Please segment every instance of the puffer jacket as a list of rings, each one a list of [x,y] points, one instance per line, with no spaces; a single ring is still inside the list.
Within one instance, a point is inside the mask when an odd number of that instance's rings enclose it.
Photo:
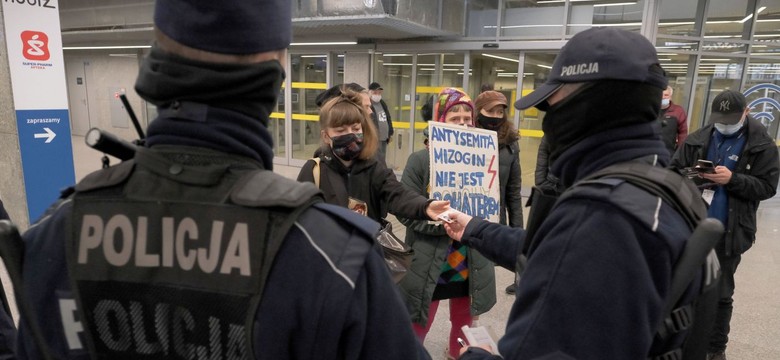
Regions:
[[[748,117],[746,124],[747,128],[747,140],[730,181],[725,186],[728,196],[729,211],[728,224],[724,224],[727,232],[724,237],[726,256],[743,253],[751,247],[755,241],[756,225],[756,215],[759,202],[773,197],[776,193],[780,171],[780,164],[778,149],[773,140],[767,133],[765,127],[757,120]],[[682,147],[676,152],[671,164],[671,168],[678,170],[695,165],[698,159],[705,159],[714,126],[710,124],[689,135]]]
[[[450,240],[442,226],[430,225],[427,221],[413,220],[398,218],[407,228],[405,242],[415,250],[415,256],[410,270],[399,284],[413,322],[425,325],[428,321],[428,311],[439,276],[447,254],[447,250]],[[495,279],[494,265],[477,251],[469,248],[467,256],[469,269],[469,291],[471,299],[471,315],[476,316],[488,311],[496,304]],[[429,156],[428,150],[421,150],[410,155],[401,182],[408,189],[427,197],[430,177]]]

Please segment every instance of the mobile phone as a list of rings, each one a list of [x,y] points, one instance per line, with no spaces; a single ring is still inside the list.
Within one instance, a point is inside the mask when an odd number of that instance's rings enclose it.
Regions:
[[[715,173],[714,166],[714,165],[712,161],[699,159],[698,161],[697,159],[697,164],[694,168],[694,170],[700,173]]]
[[[457,337],[457,340],[461,347],[467,347],[468,345],[463,339],[459,337],[458,339]]]

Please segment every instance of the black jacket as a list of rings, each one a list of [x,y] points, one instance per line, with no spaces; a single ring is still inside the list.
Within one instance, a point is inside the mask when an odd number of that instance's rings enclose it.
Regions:
[[[519,146],[516,141],[499,147],[499,170],[500,192],[501,209],[500,210],[500,223],[506,225],[513,227],[523,227],[523,207],[521,191],[521,167],[519,159]]]
[[[367,160],[355,160],[350,168],[345,167],[332,153],[331,149],[327,148],[320,151],[320,188],[323,192],[327,203],[347,207],[349,196],[366,202],[368,206],[368,216],[376,221],[381,222],[388,212],[398,216],[415,219],[427,219],[426,210],[429,200],[404,188],[397,179],[393,171],[375,159]],[[303,166],[296,180],[300,181],[314,182],[313,173],[315,161],[310,159]]]
[[[560,183],[559,179],[551,173],[550,169],[552,165],[549,162],[549,145],[544,135],[541,139],[537,155],[537,159],[535,171],[535,181],[534,185],[537,187],[548,187],[557,189],[560,194],[564,189]]]
[[[726,255],[743,253],[751,247],[755,241],[756,225],[756,213],[760,201],[773,197],[776,193],[780,171],[780,163],[777,147],[771,137],[767,134],[766,129],[760,122],[749,117],[746,123],[747,129],[747,140],[730,181],[725,187],[729,197],[729,211],[728,224],[724,224],[726,231],[724,239]],[[671,163],[671,167],[678,170],[695,165],[698,159],[705,159],[714,126],[710,124],[689,135],[682,147],[677,150]]]
[[[286,236],[275,258],[267,280],[265,291],[256,313],[253,332],[253,348],[260,359],[430,359],[411,331],[411,326],[397,288],[393,285],[378,247],[374,245],[367,253],[356,252],[358,243],[370,246],[372,239],[357,226],[369,226],[375,232],[379,227],[370,220],[331,205],[318,204],[301,215]],[[47,214],[24,234],[25,254],[24,270],[28,300],[38,316],[45,337],[56,359],[88,359],[83,350],[70,350],[63,319],[79,319],[77,312],[60,307],[63,301],[74,302],[65,257],[65,240],[72,216],[73,202],[68,198],[52,207]],[[237,161],[235,156],[217,153],[204,153],[194,156],[191,148],[169,147],[169,156],[178,159],[210,159],[213,163],[185,166],[183,173],[213,180],[213,173],[233,161],[223,177],[235,177],[258,166],[252,161]],[[19,338],[19,358],[40,359],[40,355],[33,342],[28,328],[22,325]],[[129,196],[146,199],[159,197],[165,186],[146,186],[127,188]],[[211,197],[220,198],[225,189],[184,183],[176,186],[184,189],[196,187],[207,188]],[[132,185],[134,177],[150,170],[137,165],[126,182]],[[179,162],[170,159],[163,168],[174,168]],[[181,191],[165,191],[172,196],[189,193]],[[202,199],[196,204],[206,204],[214,199]],[[337,212],[344,212],[340,217],[334,216]]]

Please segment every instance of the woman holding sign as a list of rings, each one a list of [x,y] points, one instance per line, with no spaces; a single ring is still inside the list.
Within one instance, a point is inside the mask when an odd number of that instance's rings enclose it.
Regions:
[[[415,257],[409,272],[399,284],[410,312],[415,332],[423,342],[433,322],[440,300],[449,299],[450,318],[451,326],[447,358],[457,359],[460,346],[457,341],[458,337],[464,337],[460,328],[465,325],[471,326],[474,317],[490,310],[496,302],[495,285],[495,274],[493,264],[476,251],[451,240],[447,235],[443,226],[433,225],[423,221],[398,218],[407,227],[406,242],[415,250]],[[473,104],[468,95],[456,88],[445,88],[434,101],[433,120],[437,121],[466,126],[473,126]],[[420,150],[410,155],[401,181],[404,186],[428,198],[430,186],[430,156],[428,150]]]

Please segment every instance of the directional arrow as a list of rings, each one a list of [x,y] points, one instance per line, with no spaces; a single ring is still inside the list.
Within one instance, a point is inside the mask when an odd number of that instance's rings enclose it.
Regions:
[[[47,127],[45,127],[43,128],[46,133],[38,133],[34,134],[35,139],[36,138],[47,138],[46,142],[44,143],[49,143],[56,137],[56,133],[55,133],[50,129]]]

